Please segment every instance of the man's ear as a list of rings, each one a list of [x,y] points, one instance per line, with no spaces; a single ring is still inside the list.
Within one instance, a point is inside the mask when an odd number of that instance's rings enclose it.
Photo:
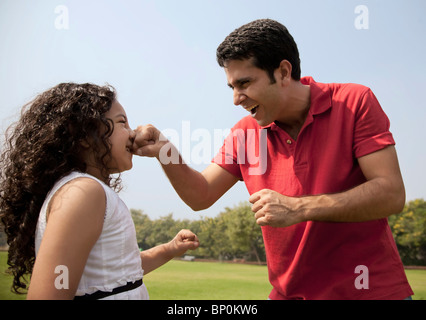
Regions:
[[[282,60],[280,63],[279,67],[276,69],[275,73],[275,77],[277,80],[279,82],[286,86],[289,82],[290,84],[292,70],[292,66],[290,62],[287,60]]]

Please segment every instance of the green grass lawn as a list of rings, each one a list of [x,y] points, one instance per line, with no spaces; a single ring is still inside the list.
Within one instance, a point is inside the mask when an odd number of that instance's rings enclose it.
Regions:
[[[263,266],[222,263],[198,262],[190,262],[174,260],[170,262],[149,274],[144,277],[144,281],[147,287],[151,300],[171,300],[175,299],[182,300],[227,300],[231,299],[242,300],[266,300],[272,288],[268,280],[267,267]]]
[[[7,252],[4,252],[0,251],[0,300],[21,300],[25,299],[25,295],[19,295],[13,294],[10,290],[10,289],[12,282],[12,277],[9,275],[4,273],[7,268]]]
[[[207,262],[190,262],[174,260],[145,276],[144,281],[148,289],[150,299],[155,300],[261,300],[267,299],[271,286],[268,281],[267,268],[263,266]],[[407,277],[415,294],[412,299],[419,300],[426,300],[426,270],[406,270]],[[7,252],[0,252],[0,300],[25,299],[25,296],[17,295],[10,292],[11,277],[5,274]]]
[[[407,277],[411,287],[414,292],[413,300],[426,300],[426,270],[422,269],[424,270],[405,270]]]

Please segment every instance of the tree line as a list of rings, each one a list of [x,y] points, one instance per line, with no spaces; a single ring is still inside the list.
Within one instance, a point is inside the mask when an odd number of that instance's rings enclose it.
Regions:
[[[139,247],[143,250],[150,248],[156,245],[170,241],[180,229],[189,229],[198,235],[200,242],[200,247],[193,253],[199,258],[223,260],[243,259],[247,261],[256,261],[260,263],[266,260],[261,228],[255,223],[251,206],[248,202],[242,203],[232,208],[226,208],[214,218],[207,217],[197,220],[174,220],[171,213],[156,220],[152,220],[141,210],[130,209],[135,225],[137,238]]]
[[[200,258],[223,260],[243,259],[249,261],[265,262],[266,258],[262,237],[261,228],[256,224],[250,203],[243,202],[231,208],[226,208],[214,218],[202,218],[198,220],[174,220],[172,213],[152,221],[142,210],[130,209],[135,226],[138,244],[143,251],[156,245],[170,241],[180,229],[190,229],[199,236],[200,246],[193,254]],[[426,265],[426,202],[421,198],[407,203],[400,214],[390,216],[388,220],[398,249],[404,265]],[[1,230],[0,223],[0,248],[6,248],[6,236]]]
[[[426,266],[426,202],[422,199],[417,199],[407,203],[401,213],[397,215],[393,215],[388,218],[389,223],[399,252],[404,265],[415,265]]]
[[[199,220],[174,220],[172,213],[153,221],[141,210],[131,210],[135,223],[138,242],[141,249],[147,249],[156,245],[170,241],[181,228],[190,229],[199,236],[200,246],[194,254],[200,258],[223,260],[243,259],[247,261],[265,262],[266,258],[260,226],[256,224],[250,203],[244,202],[230,208],[226,208],[214,218],[203,218]],[[388,221],[398,249],[404,265],[426,265],[426,202],[421,198],[407,203],[400,214],[390,216]]]

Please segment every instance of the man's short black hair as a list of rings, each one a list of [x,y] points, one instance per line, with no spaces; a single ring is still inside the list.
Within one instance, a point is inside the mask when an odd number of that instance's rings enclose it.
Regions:
[[[225,67],[227,61],[234,60],[243,60],[253,58],[255,66],[266,71],[274,84],[275,81],[274,72],[279,66],[282,60],[286,60],[290,62],[292,66],[292,70],[291,77],[295,80],[300,80],[301,74],[299,52],[296,44],[293,38],[285,26],[278,22],[270,19],[259,19],[244,25],[230,33],[220,45],[217,49],[217,61],[221,67]]]

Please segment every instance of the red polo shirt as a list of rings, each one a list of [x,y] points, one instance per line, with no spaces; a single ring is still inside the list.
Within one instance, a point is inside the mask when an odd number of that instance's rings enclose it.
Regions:
[[[237,122],[213,161],[245,182],[250,194],[266,188],[288,196],[299,196],[343,192],[366,181],[356,159],[395,143],[389,129],[389,121],[371,90],[364,86],[353,84],[327,84],[317,83],[308,76],[300,81],[311,86],[311,103],[309,113],[296,141],[274,123],[262,129],[250,115]],[[284,228],[262,227],[270,280],[273,288],[270,299],[403,299],[413,294],[406,277],[387,219],[359,223],[333,223],[308,221]]]

